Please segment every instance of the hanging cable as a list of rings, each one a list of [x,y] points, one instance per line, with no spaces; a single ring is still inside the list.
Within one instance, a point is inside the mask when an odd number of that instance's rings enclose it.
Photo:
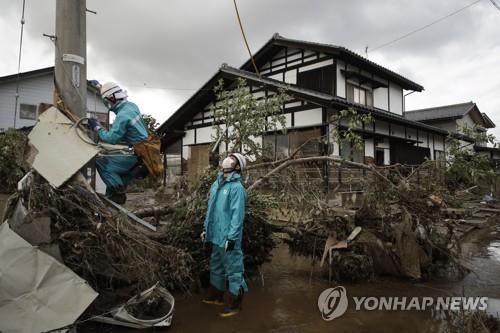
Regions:
[[[395,39],[388,42],[382,44],[370,50],[372,52],[380,49],[390,45],[410,36],[425,29],[438,23],[463,11],[483,0],[477,0],[473,2],[440,18],[434,21],[419,28],[409,32]]]
[[[23,36],[25,20],[25,0],[23,0],[22,9],[21,25],[20,36],[19,50],[18,61],[18,67],[16,83],[15,103],[14,118],[14,128],[16,128],[17,112],[19,96],[20,71],[21,66],[22,50],[23,40]]]
[[[500,12],[500,6],[499,4],[494,1],[496,0],[491,0],[489,1],[493,4],[492,5],[496,7],[496,10],[497,8]]]
[[[237,5],[236,0],[233,0],[234,5],[238,21],[243,38],[248,52],[252,62],[253,66],[258,77],[260,78],[261,76],[249,46],[244,30],[241,20]]]

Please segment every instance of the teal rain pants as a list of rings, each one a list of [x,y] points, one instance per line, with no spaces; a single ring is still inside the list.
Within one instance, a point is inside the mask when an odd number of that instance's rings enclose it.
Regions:
[[[131,182],[133,178],[130,174],[130,169],[136,164],[138,160],[135,155],[128,154],[124,154],[123,156],[118,155],[108,156],[103,156],[96,159],[96,167],[99,174],[102,179],[107,187],[107,194],[110,188],[115,188],[121,186],[126,186]]]
[[[236,249],[226,252],[224,248],[214,245],[213,244],[210,261],[210,282],[212,286],[221,291],[226,291],[227,282],[229,285],[229,292],[236,296],[239,294],[240,288],[243,288],[246,293],[248,288],[243,276],[244,269],[243,258],[243,254],[241,249]]]

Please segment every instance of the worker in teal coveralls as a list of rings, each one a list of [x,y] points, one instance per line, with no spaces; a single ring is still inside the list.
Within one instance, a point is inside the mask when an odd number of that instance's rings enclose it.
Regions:
[[[133,103],[127,100],[127,93],[123,90],[115,83],[109,82],[101,86],[101,96],[105,104],[110,110],[117,115],[109,131],[101,127],[96,119],[92,118],[88,120],[88,127],[97,132],[100,139],[111,144],[123,143],[132,145],[142,141],[148,138],[148,132],[144,123],[138,107]],[[106,196],[117,203],[122,204],[126,202],[126,196],[125,192],[127,184],[131,182],[133,178],[129,171],[139,162],[137,156],[131,151],[119,151],[113,152],[112,156],[101,156],[96,159],[96,166],[99,173],[106,186]]]
[[[223,172],[219,172],[216,180],[210,188],[208,206],[204,226],[204,230],[201,235],[203,241],[212,243],[212,251],[210,261],[210,288],[208,296],[202,302],[209,304],[221,305],[225,304],[224,311],[220,313],[221,317],[233,316],[241,311],[243,293],[249,291],[243,276],[244,272],[243,253],[241,248],[243,225],[245,214],[246,193],[241,180],[241,171],[246,167],[246,161],[243,155],[234,152],[224,159],[222,165]],[[229,293],[224,304],[224,292],[228,286]]]

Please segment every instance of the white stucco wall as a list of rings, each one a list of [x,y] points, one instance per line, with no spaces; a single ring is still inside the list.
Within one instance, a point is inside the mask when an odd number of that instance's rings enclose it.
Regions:
[[[402,115],[403,113],[403,91],[401,87],[391,82],[390,86],[389,87],[389,103],[390,108],[389,111]]]
[[[322,109],[320,108],[314,108],[316,109],[304,110],[306,111],[295,112],[294,121],[295,126],[297,127],[306,126],[317,125],[322,123]]]
[[[381,87],[373,90],[373,96],[374,102],[373,100],[374,107],[384,110],[388,111],[388,89],[386,88]]]

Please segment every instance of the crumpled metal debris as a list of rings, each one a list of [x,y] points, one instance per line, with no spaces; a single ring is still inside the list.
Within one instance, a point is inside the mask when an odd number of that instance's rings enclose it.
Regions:
[[[175,299],[165,288],[161,287],[157,283],[156,285],[131,298],[131,299],[124,304],[111,310],[110,314],[105,316],[106,315],[97,316],[93,318],[94,321],[114,325],[135,328],[166,327],[171,326],[175,304]],[[127,310],[127,307],[132,304],[140,303],[148,299],[153,292],[159,293],[162,296],[164,301],[170,305],[168,312],[158,315],[158,317],[153,319],[145,319],[137,318]]]
[[[81,278],[60,262],[30,244],[11,229],[8,223],[4,222],[0,227],[0,331],[4,333],[12,332],[21,333],[36,333],[60,328],[74,323],[83,312],[94,300],[98,294]]]

